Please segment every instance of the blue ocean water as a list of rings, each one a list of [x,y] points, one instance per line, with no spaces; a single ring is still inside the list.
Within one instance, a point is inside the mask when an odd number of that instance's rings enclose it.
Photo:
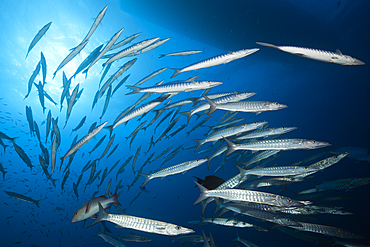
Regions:
[[[264,100],[286,104],[289,108],[260,114],[238,113],[237,117],[246,119],[241,123],[268,121],[269,127],[294,126],[298,129],[278,138],[302,138],[328,142],[332,146],[315,150],[283,151],[270,165],[289,165],[325,151],[330,157],[338,148],[355,147],[370,150],[368,125],[369,101],[369,79],[368,58],[370,54],[369,17],[370,3],[366,1],[259,1],[255,3],[244,1],[123,1],[0,1],[1,46],[0,59],[1,94],[0,99],[1,131],[11,137],[18,137],[15,141],[29,156],[34,167],[30,170],[17,154],[10,141],[2,139],[8,147],[4,150],[0,147],[0,161],[6,172],[4,181],[0,179],[1,204],[1,246],[110,246],[101,239],[93,236],[104,227],[100,224],[87,228],[93,221],[70,223],[75,211],[97,192],[96,196],[103,195],[110,179],[112,193],[122,179],[119,200],[127,214],[176,224],[193,229],[200,235],[202,230],[208,235],[211,231],[217,246],[234,246],[232,241],[236,236],[235,228],[213,225],[189,225],[187,221],[200,220],[201,207],[193,204],[200,194],[194,186],[194,176],[203,178],[214,173],[222,161],[223,156],[212,159],[209,171],[204,164],[185,173],[150,181],[143,191],[140,187],[145,180],[141,177],[127,192],[127,186],[131,184],[137,174],[132,171],[132,159],[116,180],[116,174],[121,164],[141,146],[141,150],[136,162],[136,172],[153,152],[155,157],[168,147],[189,147],[197,144],[191,139],[201,139],[225,112],[219,110],[212,114],[210,120],[187,136],[185,132],[208,116],[192,117],[188,126],[172,138],[161,140],[146,154],[151,136],[156,139],[168,125],[171,117],[166,120],[153,132],[158,120],[145,131],[140,130],[131,147],[126,139],[137,126],[144,121],[150,122],[155,115],[152,111],[139,121],[135,119],[114,129],[115,139],[111,149],[118,143],[118,148],[109,158],[105,157],[97,163],[97,172],[109,168],[119,160],[119,164],[99,187],[101,175],[91,185],[85,186],[91,171],[86,171],[78,188],[78,199],[74,192],[73,187],[87,161],[99,158],[108,143],[110,131],[104,130],[77,152],[70,167],[70,174],[62,191],[63,169],[59,171],[60,159],[68,151],[75,136],[82,139],[94,122],[111,124],[120,113],[139,99],[142,94],[124,95],[130,91],[124,85],[133,85],[149,74],[163,67],[180,68],[210,57],[241,49],[260,48],[257,53],[227,64],[183,73],[170,80],[173,71],[168,69],[160,75],[146,82],[141,86],[150,86],[160,81],[184,80],[199,74],[199,80],[212,80],[224,82],[220,86],[213,88],[210,93],[237,91],[258,93],[249,100]],[[66,127],[66,101],[60,112],[60,96],[63,90],[62,73],[70,78],[84,59],[98,46],[106,43],[120,28],[125,28],[118,41],[136,33],[143,32],[133,43],[155,37],[171,39],[158,48],[136,56],[137,62],[115,82],[113,87],[125,76],[130,74],[129,78],[110,100],[106,113],[100,118],[104,106],[105,94],[92,111],[91,106],[103,72],[101,60],[90,69],[87,76],[80,74],[71,82],[71,93],[77,84],[84,91],[74,106]],[[345,191],[328,191],[319,198],[344,197],[339,200],[329,201],[312,199],[315,205],[340,207],[354,214],[347,216],[322,214],[298,217],[298,220],[341,228],[366,237],[356,243],[370,243],[367,236],[370,229],[368,225],[369,185]],[[26,116],[26,106],[31,107],[34,121],[39,125],[43,145],[52,153],[50,136],[45,143],[47,111],[51,110],[52,118],[59,118],[58,125],[61,132],[61,144],[57,151],[57,168],[52,177],[57,180],[55,188],[45,177],[37,157],[42,154],[37,137],[31,135]],[[325,181],[370,176],[369,162],[346,158],[337,164],[302,182],[289,186],[282,195],[294,198],[293,192],[308,189]],[[364,66],[342,66],[307,59],[257,45],[258,41],[276,44],[308,47],[332,51],[338,49],[365,62]],[[315,244],[295,238],[277,229],[261,232],[249,229],[237,229],[241,237],[259,246],[311,246]],[[30,95],[25,99],[29,80],[39,61],[41,51],[46,58],[47,74],[44,90],[58,103],[57,107],[45,99],[45,114],[40,104],[36,87],[32,88]],[[108,4],[108,9],[102,21],[83,50],[53,77],[54,72],[62,60],[83,40],[99,12]],[[190,160],[208,157],[220,145],[219,141],[209,153],[197,154],[194,148],[183,150],[162,167],[166,167]],[[170,246],[172,237],[134,231],[133,233],[153,239],[146,243],[125,242],[125,246]],[[215,175],[227,180],[239,173],[232,158]],[[25,58],[30,43],[39,30],[51,21],[51,27]],[[40,207],[8,196],[3,191],[16,192],[41,201]],[[195,55],[159,58],[159,54],[198,49],[204,52]],[[106,222],[110,232],[104,233],[115,238],[129,233],[130,229],[116,228],[114,224]],[[268,229],[273,225],[261,221],[228,213],[226,217],[235,217]],[[102,83],[125,63],[134,57],[127,57],[114,63]],[[190,97],[199,97],[203,91],[176,94],[170,103]],[[142,173],[149,174],[157,170],[164,157],[145,166]],[[107,135],[101,146],[89,156],[89,152],[103,135]],[[213,202],[207,206],[205,216],[211,217],[215,206]],[[71,133],[85,115],[87,121],[78,131]],[[181,116],[174,129],[185,123],[187,118]],[[260,190],[275,193],[281,192],[279,187]],[[192,105],[185,105],[180,112],[193,109]],[[212,146],[206,143],[198,151],[204,150]],[[41,71],[34,82],[42,80]],[[110,213],[120,213],[112,206]],[[316,246],[331,245],[319,242]],[[334,241],[330,236],[325,241]],[[310,234],[315,237],[325,236]]]

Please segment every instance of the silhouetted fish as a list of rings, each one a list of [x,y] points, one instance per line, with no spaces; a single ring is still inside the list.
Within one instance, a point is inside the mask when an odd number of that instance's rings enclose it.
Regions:
[[[216,176],[210,175],[211,176],[206,176],[204,180],[200,178],[193,176],[193,177],[197,179],[197,182],[205,187],[210,190],[217,188],[217,187],[225,182],[225,180],[221,178]]]

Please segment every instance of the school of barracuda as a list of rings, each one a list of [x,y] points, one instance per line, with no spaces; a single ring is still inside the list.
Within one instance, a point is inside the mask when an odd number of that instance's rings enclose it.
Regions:
[[[99,159],[89,160],[83,168],[77,180],[73,182],[73,190],[77,199],[84,190],[100,178],[98,189],[110,173],[118,166],[115,182],[111,178],[102,196],[89,195],[92,199],[86,202],[70,217],[72,223],[95,218],[89,227],[101,222],[108,221],[120,227],[145,232],[170,236],[185,235],[172,238],[172,242],[189,243],[201,243],[205,246],[217,246],[211,234],[195,235],[195,231],[191,228],[191,224],[214,224],[230,227],[269,232],[276,228],[288,234],[314,243],[351,245],[341,239],[359,239],[364,237],[345,229],[340,229],[335,226],[310,223],[304,221],[304,215],[325,214],[347,215],[352,214],[337,207],[328,207],[313,203],[310,196],[318,192],[334,190],[347,190],[370,183],[370,178],[351,178],[325,182],[307,190],[296,192],[296,197],[292,198],[281,195],[292,184],[304,181],[317,172],[325,170],[339,162],[351,153],[345,151],[334,154],[325,152],[292,165],[268,166],[282,151],[301,149],[309,150],[330,146],[328,142],[298,138],[284,138],[284,134],[295,130],[296,127],[266,127],[274,123],[265,121],[250,123],[236,117],[245,114],[280,110],[289,107],[281,103],[276,102],[248,100],[257,92],[228,92],[213,94],[208,93],[210,89],[226,83],[216,81],[196,80],[198,76],[181,81],[159,82],[152,86],[139,86],[165,71],[168,67],[157,70],[132,86],[127,86],[131,91],[125,95],[141,93],[143,97],[126,109],[114,120],[104,122],[99,125],[94,121],[87,134],[77,132],[87,122],[86,115],[72,131],[78,133],[71,144],[69,150],[60,150],[60,142],[66,134],[60,128],[61,124],[49,109],[46,120],[46,136],[41,136],[39,126],[33,119],[31,107],[26,106],[26,115],[31,136],[37,136],[40,148],[39,162],[46,179],[63,190],[67,183],[76,151],[81,149],[96,136],[100,139],[91,151],[83,150],[90,154],[100,147],[106,137],[110,139]],[[225,181],[207,179],[195,183],[200,192],[199,197],[193,204],[201,204],[200,219],[189,222],[189,226],[181,226],[173,222],[164,222],[152,215],[154,219],[132,216],[120,207],[119,197],[124,191],[118,191],[124,181],[118,181],[126,166],[132,161],[132,169],[136,176],[134,180],[128,187],[129,190],[141,177],[145,178],[142,188],[153,179],[176,175],[209,163],[212,159],[225,153],[224,159],[215,172],[224,167],[226,161],[233,160],[238,162],[239,173]],[[101,62],[104,70],[100,83],[113,64],[119,63],[120,59],[134,56],[138,57],[123,64],[100,88],[94,96],[92,108],[106,94],[104,107],[100,120],[106,112],[110,99],[128,79],[129,75],[120,80],[121,75],[133,66],[142,53],[147,52],[167,42],[169,39],[152,38],[128,45],[142,33],[134,34],[119,42],[123,29],[115,33],[106,45],[101,45],[92,51],[68,80],[66,73],[62,72],[63,91],[60,98],[60,112],[66,101],[66,125],[83,91],[78,83],[74,89],[70,88],[71,82],[81,72],[87,75],[92,66]],[[119,148],[119,143],[115,144],[115,131],[119,131],[120,125],[136,118],[140,119],[150,112],[155,112],[155,117],[145,127],[146,121],[140,123],[126,139],[131,138],[130,146],[139,131],[144,130],[158,120],[154,133],[160,124],[169,119],[168,127],[156,138],[152,134],[146,151],[141,150],[142,145],[131,154],[122,155],[123,161],[119,160],[102,171],[98,164],[105,155],[111,156]],[[160,154],[149,153],[152,147],[165,137],[172,138],[181,131],[188,129],[187,135],[210,119],[215,110],[222,110],[226,113],[213,125],[203,139],[194,139],[198,145],[187,147],[165,147]],[[257,42],[260,45],[278,49],[300,56],[320,61],[345,65],[363,65],[361,61],[338,51],[334,53],[304,48],[285,46],[278,46]],[[250,48],[219,55],[203,60],[197,60],[192,64],[175,70],[171,78],[188,71],[199,70],[228,63],[241,58],[253,59],[253,53],[258,52],[260,48]],[[47,60],[41,51],[41,57],[28,82],[26,98],[30,95],[35,84],[41,106],[45,112],[45,98],[58,105],[46,92]],[[53,79],[62,68],[83,50],[106,13],[108,5],[98,15],[85,38],[62,61],[53,74]],[[31,161],[24,149],[16,144],[18,137],[9,137],[5,132],[0,132],[0,140],[5,152],[7,147],[11,145],[19,156],[31,170],[38,169],[38,165]],[[193,149],[197,151],[208,142],[212,143],[211,148],[199,151],[203,158],[185,160],[181,163],[161,168],[184,149]],[[141,236],[125,235],[119,240],[103,234],[100,230],[96,229],[103,240],[114,246],[126,246],[120,241],[147,242],[152,240]],[[36,200],[19,192],[3,190],[8,196],[34,204],[39,207],[44,199]],[[41,29],[32,41],[27,52],[26,58],[51,26],[51,21]],[[240,219],[240,214],[273,224],[270,230]],[[164,59],[168,56],[195,56],[203,51],[189,50],[159,55]],[[142,168],[160,158],[164,159],[152,174],[144,174]],[[176,101],[176,95],[203,89],[200,97],[194,97]],[[206,207],[211,201],[216,201],[216,210],[211,218],[203,217]],[[259,191],[272,186],[282,186],[281,194]],[[147,158],[138,170],[135,166],[138,155],[144,152]],[[246,246],[257,246],[242,238],[237,234],[235,241],[239,241]],[[196,125],[190,130],[187,125],[193,115],[197,116]],[[234,218],[222,218],[229,211],[239,214]],[[112,205],[121,213],[107,213],[106,211]],[[1,162],[0,169],[5,181],[7,171]],[[329,237],[323,238],[304,234],[310,232]],[[181,106],[192,105],[189,110],[180,112]],[[142,194],[141,190],[130,203],[130,205]],[[146,100],[154,94],[159,94],[153,100]],[[240,161],[243,157],[250,158],[246,163]],[[42,80],[36,82],[41,70]],[[208,157],[202,153],[212,151]],[[110,134],[101,136],[107,129]],[[326,155],[321,161],[312,162]],[[198,120],[204,114],[211,115]],[[174,128],[178,121],[183,123]],[[219,140],[220,146],[214,146]],[[89,178],[82,178],[85,173]],[[49,143],[50,149],[44,146]],[[184,115],[187,119],[176,115]]]

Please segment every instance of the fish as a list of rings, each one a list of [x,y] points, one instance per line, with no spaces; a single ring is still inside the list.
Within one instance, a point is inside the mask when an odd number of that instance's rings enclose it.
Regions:
[[[82,127],[86,120],[86,116],[84,116],[80,121],[80,123],[73,129],[72,130],[71,134],[75,131],[76,131]]]
[[[83,43],[88,40],[89,40],[89,39],[95,31],[102,20],[107,10],[108,6],[109,5],[105,6],[103,10],[100,11],[98,15],[95,19],[95,20],[88,33],[85,37],[81,42],[82,43]]]
[[[189,51],[173,52],[175,53],[161,54],[160,53],[159,58],[170,56],[184,56],[197,54],[202,52],[204,51],[196,50],[189,50]]]
[[[135,154],[132,165],[132,169],[135,174],[135,167],[136,161],[140,152],[141,148],[142,145],[140,145]]]
[[[124,29],[123,28],[120,30],[115,34],[112,37],[107,44],[96,58],[92,61],[88,67],[83,73],[85,73],[87,75],[88,70],[109,50],[119,37]]]
[[[245,240],[241,238],[240,237],[238,233],[239,232],[235,232],[237,233],[237,237],[231,241],[238,241],[242,243],[244,245],[248,247],[258,247],[258,246],[254,244],[249,241]]]
[[[104,135],[96,144],[91,151],[87,152],[89,153],[89,155],[95,150],[99,147],[106,137],[106,135]],[[93,130],[88,131],[90,132]]]
[[[53,179],[51,178],[51,174],[48,172],[47,167],[45,163],[45,160],[39,155],[38,154],[40,164],[42,168],[47,179],[47,181],[50,180],[54,186],[55,188],[56,186],[56,184],[55,183],[57,179]]]
[[[109,150],[114,141],[115,137],[115,133],[110,139],[105,149],[101,155],[99,159],[100,160],[102,159]]]
[[[64,128],[65,127],[69,119],[71,112],[73,106],[76,100],[77,94],[79,89],[79,85],[81,84],[77,84],[72,93],[70,98],[68,102],[68,108],[66,114],[66,119],[65,124]]]
[[[126,44],[130,43],[133,40],[142,34],[141,31],[140,33],[134,34],[128,37],[121,41],[116,44],[113,45],[110,50],[116,49],[125,45]]]
[[[109,103],[110,101],[112,90],[112,85],[110,85],[107,93],[105,102],[101,116],[98,118],[100,119],[102,118],[106,111]]]
[[[23,98],[26,99],[28,97],[31,91],[32,87],[33,84],[35,79],[38,75],[40,71],[41,65],[41,61],[39,61],[29,80],[28,83],[28,90],[26,96]]]
[[[118,147],[119,145],[119,143],[115,145],[112,150],[107,157],[107,159],[113,154]]]
[[[69,91],[71,82],[71,80],[72,82],[71,77],[68,81],[65,75],[64,70],[63,73],[63,81],[66,81],[65,86],[64,84],[63,90],[61,95],[60,104],[61,106],[60,111],[61,111],[63,106],[63,102],[65,98],[67,99],[67,103],[68,105]]]
[[[165,38],[167,39],[162,39],[157,41],[157,42],[150,44],[152,45],[147,46],[144,48],[132,54],[133,56],[141,54],[156,48],[162,45],[171,39],[169,38]]]
[[[44,114],[45,109],[46,109],[44,101],[44,94],[43,83],[42,85],[41,81],[39,81],[39,84],[34,83],[34,84],[38,90],[38,93],[41,106],[42,106],[43,112]]]
[[[158,86],[154,86],[145,88],[143,88],[132,86],[125,86],[128,88],[134,91],[131,92],[126,94],[127,95],[144,92],[144,93],[148,92],[155,93],[171,93],[188,92],[192,91],[205,89],[214,87],[222,84],[222,82],[210,81],[192,81],[194,82],[189,82],[169,83]]]
[[[106,61],[102,66],[104,67],[117,60],[121,58],[136,52],[136,51],[140,50],[149,45],[153,43],[159,39],[160,38],[151,38],[153,39],[148,39],[137,43],[126,48],[116,54]]]
[[[0,163],[0,170],[3,174],[3,180],[5,180],[5,174],[8,172],[6,171],[5,170],[1,162]]]
[[[66,57],[59,65],[56,70],[53,74],[53,80],[56,75],[57,72],[67,64],[76,56],[82,51],[87,44],[88,42],[88,40],[85,40],[85,41],[81,43],[77,46],[71,49],[71,51]]]
[[[113,223],[121,227],[126,228],[157,234],[173,236],[193,233],[195,230],[190,229],[177,225],[165,222],[143,218],[127,215],[108,214],[104,210],[103,206],[99,202],[99,214],[97,218],[89,227],[99,222],[104,221],[108,221]]]
[[[296,127],[280,127],[278,128],[268,128],[258,129],[250,132],[245,135],[238,137],[234,138],[234,140],[242,140],[249,139],[266,137],[275,135],[279,135],[287,133],[296,129],[298,128]]]
[[[63,157],[61,157],[61,166],[66,158],[71,155],[84,145],[87,143],[95,136],[101,131],[108,122],[104,122],[104,123],[95,128],[94,130],[90,132],[78,141],[74,146],[69,149]]]
[[[206,218],[201,216],[201,220],[199,224],[200,225],[208,223],[210,223],[218,225],[235,227],[242,228],[255,228],[256,230],[263,231],[267,232],[267,230],[260,227],[251,223],[234,219],[226,218]]]
[[[139,174],[145,178],[145,181],[141,187],[145,186],[149,181],[155,178],[162,177],[162,178],[171,175],[180,174],[178,173],[183,173],[198,166],[199,166],[204,163],[208,160],[206,157],[205,159],[201,159],[188,161],[163,169],[157,172],[153,173],[149,175],[145,174]]]
[[[116,192],[113,196],[108,199],[106,196],[102,196],[95,198],[91,199],[82,205],[75,213],[71,220],[72,223],[78,222],[86,219],[92,216],[98,212],[99,210],[99,205],[105,208],[106,209],[110,207],[108,204],[113,203],[117,204],[121,206],[120,202],[119,202],[117,197],[117,193]]]
[[[211,190],[215,189],[219,186],[225,182],[225,180],[219,177],[212,175],[208,175],[210,176],[206,176],[204,180],[200,178],[194,176],[192,177],[196,178],[198,183],[202,185],[209,190]]]
[[[56,140],[57,148],[59,148],[61,141],[61,137],[59,128],[57,123],[58,121],[58,116],[56,119],[52,118],[53,131],[55,135]]]
[[[71,78],[75,78],[77,74],[84,70],[90,64],[100,53],[101,48],[105,45],[102,44],[94,49],[84,60],[79,66],[76,70],[76,71],[72,76]]]
[[[123,235],[125,236],[120,236],[121,239],[125,241],[136,242],[148,242],[152,240],[153,239],[146,238],[142,236],[134,235]]]
[[[46,82],[45,83],[47,73],[47,69],[46,60],[44,56],[43,52],[41,52],[41,58],[40,62],[41,60],[42,73],[43,81],[42,85],[44,86]]]
[[[330,143],[312,140],[302,139],[278,139],[254,141],[242,144],[235,144],[225,138],[228,145],[228,150],[226,156],[230,155],[232,153],[237,150],[250,150],[254,151],[265,150],[284,150],[305,149],[314,149],[326,147],[331,145]]]
[[[98,190],[104,181],[107,175],[108,169],[108,168],[107,166],[104,170],[102,177],[101,177],[99,185],[98,186]]]
[[[198,145],[194,152],[198,150],[204,143],[208,142],[212,142],[216,143],[220,139],[235,135],[238,135],[245,132],[259,128],[267,124],[266,120],[263,122],[257,122],[244,124],[236,126],[234,126],[224,129],[218,131],[211,134],[205,138],[201,140],[199,139],[192,139],[197,142]]]
[[[155,71],[142,79],[135,84],[134,86],[136,86],[136,87],[153,78],[158,75],[162,73],[166,70],[167,70],[168,67],[165,67],[160,69],[156,71]]]
[[[44,91],[44,95],[46,98],[47,99],[56,106],[57,106],[57,104],[52,98],[46,91]]]
[[[63,178],[61,185],[61,190],[63,191],[64,190],[64,186],[67,179],[70,173],[70,169],[68,169]]]
[[[35,120],[34,122],[34,126],[36,135],[38,139],[39,143],[41,143],[41,141],[40,132],[37,124]]]
[[[133,157],[133,155],[129,156],[126,160],[121,166],[117,172],[116,177],[116,181],[117,179],[119,174],[123,172],[125,167],[130,161]]]
[[[33,166],[31,161],[30,159],[23,149],[19,146],[13,142],[13,146],[15,149],[15,150],[21,159],[25,162],[28,167],[32,170]]]
[[[98,236],[100,237],[106,242],[114,246],[119,247],[125,247],[125,245],[116,239],[102,233],[101,232],[99,227],[98,233],[93,236]]]
[[[26,114],[27,120],[29,124],[30,131],[31,137],[32,135],[32,134],[34,131],[34,127],[33,123],[34,123],[32,112],[32,110],[30,106],[26,106]]]
[[[112,133],[113,129],[120,125],[120,124],[125,123],[131,119],[144,114],[148,112],[155,107],[161,103],[169,97],[169,95],[163,95],[165,96],[161,96],[156,99],[144,104],[139,107],[132,110],[125,115],[114,124],[111,126],[107,126],[107,127]]]
[[[52,146],[51,159],[51,167],[52,167],[51,171],[51,175],[52,175],[55,169],[56,163],[56,155],[58,146],[57,143],[57,136],[55,136],[52,142]],[[60,170],[61,168],[63,166],[60,166]]]
[[[321,50],[309,48],[290,46],[278,46],[262,42],[255,42],[258,44],[266,47],[273,48],[289,53],[314,60],[330,63],[338,64],[343,65],[364,65],[365,63],[351,56],[345,55],[339,50],[337,48],[336,52],[333,52]]]
[[[0,140],[0,145],[2,145],[4,149],[4,154],[5,152],[6,147],[10,146],[9,145],[5,145],[1,137]]]
[[[126,82],[130,75],[130,74],[126,76],[117,84],[117,85],[114,89],[112,93],[112,97],[114,94],[123,84],[124,83]]]
[[[35,204],[38,208],[39,207],[39,203],[43,200],[45,199],[42,199],[38,200],[32,199],[32,198],[15,192],[7,191],[4,190],[4,191],[7,195],[17,199],[25,201],[31,203]]]
[[[185,67],[180,69],[170,68],[170,69],[174,70],[174,74],[170,77],[172,78],[184,72],[189,71],[201,69],[215,66],[228,63],[237,59],[243,58],[256,52],[260,49],[259,48],[256,48],[252,49],[245,49],[232,52],[209,58]]]
[[[8,140],[12,142],[12,143],[16,142],[14,141],[20,137],[16,137],[12,138],[7,135],[4,133],[0,131],[0,138]]]
[[[274,206],[285,207],[301,207],[309,204],[312,202],[305,202],[295,201],[287,197],[274,194],[270,193],[248,190],[232,189],[208,190],[203,186],[194,181],[198,187],[200,191],[200,195],[193,205],[197,204],[209,197],[216,197],[224,199],[231,201],[240,201],[247,202],[260,203]]]
[[[50,27],[52,23],[53,22],[50,22],[48,23],[40,29],[38,33],[36,35],[31,42],[31,44],[30,44],[25,58],[27,58],[27,57],[29,53],[42,37],[48,30]]]
[[[212,114],[214,111],[218,109],[230,111],[235,112],[233,111],[240,112],[253,112],[258,114],[262,112],[268,111],[272,111],[287,108],[287,106],[283,104],[277,103],[279,102],[257,101],[243,101],[218,104],[215,103],[210,99],[207,96],[203,95],[206,99],[210,106],[209,110],[208,115]]]

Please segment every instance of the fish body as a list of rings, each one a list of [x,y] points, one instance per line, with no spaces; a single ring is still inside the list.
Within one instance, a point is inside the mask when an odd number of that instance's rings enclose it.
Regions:
[[[199,160],[194,160],[185,162],[166,168],[152,174],[148,175],[144,174],[139,174],[142,176],[146,179],[142,187],[144,186],[152,179],[160,177],[164,177],[181,173],[183,173],[200,165],[206,162],[208,160],[206,159],[197,159]]]
[[[56,75],[57,72],[67,64],[76,56],[78,55],[83,48],[87,45],[88,41],[88,40],[83,41],[85,42],[80,43],[77,47],[73,48],[72,49],[72,50],[67,56],[59,65],[56,70],[53,74],[53,80]]]
[[[136,52],[153,43],[159,39],[160,38],[151,38],[153,39],[148,39],[135,44],[129,47],[128,47],[121,51],[116,54],[109,59],[108,60],[108,61],[103,64],[103,67],[121,58],[129,55]]]
[[[34,83],[34,84],[38,90],[39,100],[43,110],[43,114],[46,108],[45,106],[44,93],[44,87],[42,83],[41,82],[40,80],[39,83],[39,84]]]
[[[50,22],[44,26],[43,27],[43,28],[39,30],[39,31],[36,35],[31,42],[31,45],[30,43],[26,56],[26,59],[29,53],[32,49],[42,37],[48,30],[49,29],[51,24],[53,23],[51,22]]]
[[[188,51],[184,51],[171,53],[165,54],[160,54],[159,58],[165,57],[168,56],[184,56],[196,54],[203,52],[204,51],[194,50],[190,50]]]
[[[128,78],[130,75],[131,74],[128,75],[121,80],[114,89],[112,93],[112,97],[116,91],[124,84],[122,83],[125,83]]]
[[[112,89],[112,84],[111,87],[110,85],[107,93],[105,102],[103,110],[101,116],[98,118],[100,119],[102,118],[106,111],[109,103],[110,101]]]
[[[101,160],[109,150],[114,141],[115,137],[115,133],[110,139],[104,151],[100,157],[99,160]]]
[[[69,94],[70,85],[72,80],[71,79],[67,80],[64,72],[63,73],[63,80],[66,80],[66,84],[64,85],[63,90],[61,96],[60,103],[61,107],[60,110],[62,110],[63,104],[63,102],[66,97],[66,99],[70,98],[66,96],[70,95]],[[68,100],[67,101],[68,103]]]
[[[316,189],[317,191],[324,190],[347,190],[361,186],[363,186],[370,183],[370,178],[346,178],[348,179],[343,179],[331,181],[328,181],[318,185],[316,185]]]
[[[143,93],[141,92],[148,93],[146,92],[153,93],[171,93],[188,92],[192,91],[205,89],[214,87],[222,84],[222,82],[208,81],[192,81],[194,82],[189,82],[169,83],[161,85],[144,88],[141,88],[133,86],[125,86],[132,90],[134,90],[132,92],[125,94],[127,95],[137,93]]]
[[[300,139],[278,139],[266,140],[254,141],[242,144],[234,144],[226,139],[228,146],[228,151],[226,155],[230,155],[233,152],[237,150],[250,150],[254,151],[265,150],[283,150],[306,149],[313,149],[322,148],[330,145],[329,143],[312,140]]]
[[[238,59],[245,57],[258,51],[260,49],[257,48],[253,49],[245,49],[216,56],[193,64],[185,67],[181,69],[172,69],[176,72],[170,77],[172,78],[183,72],[201,69],[210,67],[222,64],[225,64],[235,60]]]
[[[28,91],[25,97],[23,98],[26,99],[28,97],[31,91],[32,87],[33,84],[35,79],[38,75],[40,71],[41,65],[41,61],[39,61],[29,80],[28,83]]]
[[[69,156],[75,152],[84,145],[90,141],[93,137],[99,133],[108,122],[105,122],[97,127],[82,138],[72,147],[71,147],[63,157],[61,157],[61,167],[63,162],[68,156]]]
[[[32,110],[30,106],[26,106],[26,114],[27,120],[29,124],[30,131],[31,137],[32,135],[32,134],[34,131],[34,124],[33,126],[34,122],[32,112]]]
[[[162,68],[152,73],[144,78],[137,82],[134,86],[138,86],[147,81],[164,72],[168,67],[163,67],[165,68]]]
[[[247,162],[238,162],[241,164],[246,168],[255,163],[268,158],[275,155],[281,151],[279,150],[265,150],[261,152],[252,157],[252,159]]]
[[[103,207],[99,203],[99,216],[89,227],[99,222],[104,221],[108,221],[113,223],[121,227],[126,228],[152,233],[164,235],[174,236],[179,235],[193,233],[194,231],[190,229],[173,224],[159,221],[127,215],[108,214],[104,211]]]
[[[287,207],[300,207],[305,205],[304,203],[290,199],[290,198],[274,194],[263,192],[249,190],[231,189],[209,190],[204,187],[196,182],[195,182],[200,190],[200,195],[194,204],[194,205],[210,197],[216,197],[232,201],[240,201],[258,203],[270,205],[274,206]]]
[[[119,42],[118,43],[113,45],[110,50],[116,49],[125,45],[126,44],[127,44],[142,34],[141,31],[140,33],[134,34],[130,36]]]
[[[41,60],[42,73],[43,79],[43,83],[42,85],[44,86],[46,82],[45,83],[47,73],[47,69],[46,60],[44,56],[43,52],[41,52],[41,58],[40,62]]]
[[[129,112],[114,124],[111,128],[112,130],[121,124],[126,122],[134,118],[144,114],[148,112],[161,103],[170,96],[168,95],[164,95],[166,96],[162,96],[152,101],[142,105],[139,107],[134,109]]]
[[[31,169],[35,166],[32,165],[32,163],[30,159],[23,149],[19,146],[13,142],[13,145],[17,153],[21,159],[25,162],[27,166]]]
[[[121,206],[119,202],[117,197],[117,193],[116,192],[113,196],[108,199],[106,196],[102,196],[95,198],[91,199],[87,202],[82,205],[75,213],[71,221],[73,223],[84,220],[92,216],[98,212],[99,212],[99,203],[104,209],[109,208],[109,204],[111,203],[115,203]]]
[[[77,95],[79,88],[79,84],[77,84],[72,93],[70,98],[68,102],[68,106],[66,116],[66,120],[65,125],[66,125],[69,119],[71,112],[73,106],[76,100]]]
[[[15,192],[5,191],[4,191],[6,194],[17,199],[22,200],[27,202],[36,204],[37,207],[39,207],[39,203],[44,199],[37,200],[33,199],[32,198]]]
[[[260,176],[275,176],[279,177],[292,176],[299,174],[311,172],[319,170],[318,168],[307,167],[301,166],[277,166],[273,167],[258,167],[251,169],[246,170],[242,168],[238,167],[240,172],[244,175],[241,176],[253,175]]]
[[[88,40],[89,40],[89,39],[95,31],[102,20],[107,10],[108,6],[108,4],[104,9],[100,11],[100,12],[96,18],[88,33],[85,38],[80,42],[83,43]]]
[[[121,239],[125,241],[136,242],[148,242],[152,240],[153,239],[146,238],[141,236],[133,235],[123,235],[125,236],[120,236]]]
[[[111,245],[112,245],[116,247],[125,247],[125,245],[116,239],[102,233],[101,232],[99,227],[99,230],[97,234],[93,236],[98,236],[102,238],[103,240]]]
[[[320,61],[328,63],[331,63],[343,65],[364,65],[365,63],[351,56],[346,55],[342,54],[338,49],[336,52],[333,52],[321,50],[309,48],[290,46],[278,46],[266,43],[260,42],[255,42],[258,44],[267,47],[273,48],[289,53],[314,60]]]
[[[268,123],[265,121],[263,122],[259,122],[243,124],[242,125],[234,126],[224,129],[218,131],[211,134],[202,140],[196,139],[192,139],[198,143],[197,149],[196,147],[195,151],[197,151],[204,143],[209,142],[216,142],[221,139],[224,138],[231,136],[236,135],[252,130],[257,129]]]
[[[116,41],[119,37],[124,29],[123,28],[120,30],[115,34],[112,37],[109,41],[108,43],[103,49],[97,57],[92,61],[88,67],[84,72],[87,74],[88,70],[104,55],[107,51],[109,51],[112,46]]]
[[[103,46],[103,44],[93,50],[84,60],[79,66],[76,70],[72,77],[74,77],[79,73],[85,69],[99,54],[101,49]]]
[[[250,132],[245,135],[236,138],[233,140],[242,140],[249,139],[266,137],[275,135],[279,135],[287,133],[296,129],[298,128],[296,127],[281,127],[277,128],[267,128],[255,130]]]

